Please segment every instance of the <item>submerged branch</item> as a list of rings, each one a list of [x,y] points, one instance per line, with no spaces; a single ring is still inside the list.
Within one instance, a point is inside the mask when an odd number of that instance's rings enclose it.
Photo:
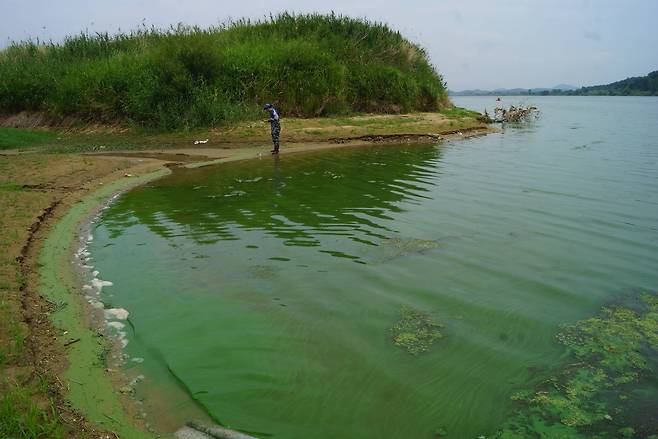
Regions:
[[[516,107],[512,105],[507,109],[500,107],[495,108],[493,121],[497,123],[510,123],[526,122],[537,119],[539,116],[539,110],[533,106],[528,106],[526,107],[522,106]]]

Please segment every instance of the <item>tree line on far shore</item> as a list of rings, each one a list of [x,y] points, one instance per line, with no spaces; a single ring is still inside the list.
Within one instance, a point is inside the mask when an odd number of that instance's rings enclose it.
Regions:
[[[457,92],[451,92],[452,95],[459,96],[479,96],[522,95],[559,96],[658,96],[658,71],[654,71],[645,76],[629,78],[608,84],[576,88],[575,87],[566,89],[557,87],[550,89],[522,89],[518,88],[512,89],[503,89],[487,91],[483,90],[468,90]]]
[[[548,93],[549,95],[608,96],[658,96],[658,71],[654,71],[645,76],[639,77],[634,77],[604,85],[591,86],[573,90],[553,90]]]

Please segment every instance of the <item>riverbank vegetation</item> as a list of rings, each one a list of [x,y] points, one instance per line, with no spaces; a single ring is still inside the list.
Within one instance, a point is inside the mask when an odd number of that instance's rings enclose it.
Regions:
[[[29,41],[14,44],[0,53],[0,113],[32,112],[44,114],[51,123],[127,123],[167,130],[214,126],[220,123],[257,118],[265,101],[274,103],[283,115],[306,117],[349,114],[355,112],[394,113],[416,111],[434,111],[449,105],[445,83],[430,62],[425,50],[383,24],[335,15],[293,15],[285,13],[262,21],[241,20],[208,29],[180,26],[166,30],[142,29],[126,34],[84,34],[66,38],[61,44]]]

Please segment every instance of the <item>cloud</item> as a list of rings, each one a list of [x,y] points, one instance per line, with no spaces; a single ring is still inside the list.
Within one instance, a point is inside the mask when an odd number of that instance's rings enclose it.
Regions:
[[[588,30],[584,30],[583,33],[584,38],[598,43],[602,41],[602,39],[601,35],[595,32]]]
[[[545,86],[558,83],[591,84],[611,82],[621,73],[625,75],[642,75],[658,67],[658,29],[654,22],[658,12],[658,0],[635,0],[632,8],[617,0],[576,1],[559,0],[528,2],[524,0],[474,0],[467,2],[460,0],[371,0],[364,2],[349,0],[334,0],[329,3],[322,0],[242,0],[238,2],[218,2],[214,0],[120,0],[106,1],[68,0],[56,3],[51,0],[0,0],[4,7],[0,19],[0,48],[11,41],[32,38],[61,41],[65,36],[83,31],[98,32],[136,29],[145,17],[145,24],[163,28],[179,22],[204,27],[240,17],[260,18],[283,11],[300,12],[331,12],[385,22],[424,47],[452,89]]]

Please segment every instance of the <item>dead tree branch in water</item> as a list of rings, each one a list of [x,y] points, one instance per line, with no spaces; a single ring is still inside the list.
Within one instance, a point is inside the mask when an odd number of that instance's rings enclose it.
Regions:
[[[507,109],[500,107],[495,108],[494,113],[494,122],[501,123],[505,123],[526,122],[537,119],[539,116],[539,111],[536,107],[532,106],[523,107],[523,106],[516,107],[512,105]]]

